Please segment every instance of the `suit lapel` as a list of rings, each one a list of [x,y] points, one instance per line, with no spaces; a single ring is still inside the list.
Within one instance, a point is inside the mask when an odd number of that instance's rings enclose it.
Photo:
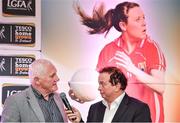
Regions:
[[[56,93],[54,95],[54,99],[60,111],[63,118],[64,122],[68,122],[68,120],[66,116],[65,115],[64,107],[63,104],[62,100],[61,100],[59,95]]]
[[[121,118],[123,114],[126,110],[128,106],[127,105],[129,99],[128,98],[127,94],[125,94],[125,95],[117,110],[113,118],[112,122],[118,122],[116,121],[120,122],[122,119]]]
[[[98,111],[97,118],[98,122],[102,122],[103,120],[106,108],[102,102],[100,104],[100,108],[96,108],[98,109],[97,113]]]
[[[33,110],[37,117],[38,117],[39,121],[44,122],[45,122],[44,116],[42,111],[35,96],[33,92],[31,87],[29,87],[29,89],[27,91],[27,101],[28,101],[30,105],[32,110]]]

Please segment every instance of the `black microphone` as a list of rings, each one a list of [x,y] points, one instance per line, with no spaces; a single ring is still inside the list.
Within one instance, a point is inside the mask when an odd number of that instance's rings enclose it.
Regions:
[[[64,104],[67,109],[72,111],[74,113],[70,104],[66,97],[66,95],[63,91],[61,94],[60,92],[60,96]]]

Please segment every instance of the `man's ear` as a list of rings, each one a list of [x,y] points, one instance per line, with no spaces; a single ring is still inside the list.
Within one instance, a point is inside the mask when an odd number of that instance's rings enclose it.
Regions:
[[[122,84],[118,83],[117,82],[115,91],[118,92],[120,89],[121,91],[121,85]]]
[[[124,22],[119,22],[119,26],[123,32],[126,31],[126,23]]]
[[[39,78],[38,77],[34,77],[35,84],[37,85],[41,84],[39,82]]]

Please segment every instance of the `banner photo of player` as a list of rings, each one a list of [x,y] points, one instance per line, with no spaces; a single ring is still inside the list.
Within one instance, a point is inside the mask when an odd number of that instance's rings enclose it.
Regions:
[[[66,1],[46,1],[42,2],[42,40],[44,41],[42,45],[42,52],[49,58],[55,60],[57,64],[63,66],[64,70],[63,74],[65,75],[62,79],[65,91],[68,94],[70,88],[69,83],[72,85],[70,81],[74,74],[83,68],[89,68],[98,71],[107,66],[116,66],[123,70],[128,80],[127,92],[128,94],[145,102],[149,105],[151,112],[151,117],[154,122],[180,122],[179,107],[180,97],[176,95],[178,94],[180,89],[180,78],[178,74],[179,73],[180,59],[178,54],[180,53],[178,33],[180,29],[179,22],[180,17],[178,13],[180,2],[177,0],[167,1],[169,0],[144,1],[136,0],[121,1],[99,0],[94,0],[88,1],[84,0]],[[87,110],[83,109],[102,97],[99,94],[95,100],[82,102],[77,98],[73,98],[69,96],[69,100],[71,104],[77,106],[81,112],[85,120],[87,115]],[[107,18],[109,13],[113,16],[112,23],[106,20],[99,23],[98,19],[103,20],[105,15],[107,14]],[[84,84],[79,84],[82,79],[89,72],[81,72],[85,74],[80,74],[77,82],[80,86]],[[116,18],[120,10],[117,8],[126,7],[127,11],[118,15],[123,18]],[[97,81],[88,81],[91,83],[99,85]],[[87,86],[85,90],[90,91]],[[107,28],[105,24],[109,24]],[[53,14],[58,11],[58,14]],[[128,6],[129,3],[133,3]]]

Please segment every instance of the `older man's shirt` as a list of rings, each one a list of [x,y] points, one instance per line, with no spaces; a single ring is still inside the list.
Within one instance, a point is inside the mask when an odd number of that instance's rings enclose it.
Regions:
[[[64,122],[63,118],[60,111],[59,110],[59,109],[56,103],[55,102],[54,97],[53,99],[54,94],[53,93],[49,95],[49,99],[47,100],[45,100],[42,94],[32,87],[34,93],[36,98],[38,101],[40,107],[43,113],[45,120],[45,122]]]

